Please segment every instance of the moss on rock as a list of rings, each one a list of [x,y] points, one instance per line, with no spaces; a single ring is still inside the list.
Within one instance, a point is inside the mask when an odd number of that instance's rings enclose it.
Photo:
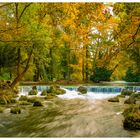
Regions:
[[[43,106],[41,102],[42,101],[37,100],[39,101],[35,101],[33,104],[33,106]]]
[[[28,99],[28,97],[26,96],[22,96],[24,95],[20,96],[19,101],[27,101]]]
[[[33,89],[29,91],[28,94],[29,95],[37,95],[38,93],[38,91],[34,89]]]
[[[32,103],[25,101],[19,101],[18,104],[21,105],[30,105]]]
[[[38,97],[31,97],[27,99],[28,102],[33,103],[36,101],[40,100],[39,99]]]
[[[81,86],[79,87],[78,87],[77,91],[78,91],[83,94],[86,94],[87,92],[87,88],[82,86]]]
[[[41,93],[41,96],[46,96],[47,94],[47,90],[43,90]]]
[[[129,96],[134,93],[132,90],[124,89],[121,91],[121,95],[124,95],[127,96],[125,95]]]
[[[126,99],[124,103],[127,104],[136,104],[138,100],[139,102],[140,100],[140,92],[136,93],[138,92],[136,92],[132,94],[131,95],[127,100]]]
[[[43,99],[52,99],[57,97],[54,95],[48,95]]]
[[[57,85],[54,85],[50,86],[51,87],[47,90],[47,94],[48,93],[51,95],[58,95],[66,93],[66,91],[65,90],[60,88],[61,87]]]
[[[3,107],[0,107],[0,113],[3,113],[4,109]]]
[[[21,113],[21,109],[17,106],[16,107],[12,107],[10,111],[11,113],[16,114],[20,114]]]
[[[124,116],[123,127],[127,129],[136,130],[140,130],[140,104],[139,106],[135,105],[136,106],[132,106],[124,110],[123,114]]]

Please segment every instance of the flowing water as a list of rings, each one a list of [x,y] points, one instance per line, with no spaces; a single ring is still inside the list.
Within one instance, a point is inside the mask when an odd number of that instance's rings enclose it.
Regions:
[[[15,115],[9,113],[8,106],[4,113],[0,114],[0,137],[140,137],[140,131],[129,131],[124,129],[122,121],[123,121],[123,117],[122,113],[124,109],[129,106],[123,104],[123,99],[118,103],[112,103],[107,101],[107,98],[120,94],[119,87],[115,87],[114,91],[108,88],[107,89],[97,90],[99,92],[92,92],[89,87],[87,95],[80,95],[75,91],[76,87],[72,89],[68,90],[67,86],[66,94],[57,96],[58,98],[47,101],[46,99],[43,103],[43,107],[34,107],[30,106],[22,107],[22,113]],[[19,95],[26,95],[29,87],[23,89],[21,88],[22,92]],[[95,86],[93,89],[95,90]],[[38,95],[39,96],[40,92]]]

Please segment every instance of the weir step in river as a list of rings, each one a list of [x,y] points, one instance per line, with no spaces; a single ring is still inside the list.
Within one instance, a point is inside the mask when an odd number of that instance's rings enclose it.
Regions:
[[[140,91],[140,86],[85,86],[87,87],[87,91],[89,92],[98,93],[109,93],[107,94],[112,93],[120,93],[124,88],[135,91]],[[27,92],[31,90],[32,88],[32,86],[20,86],[19,89],[19,91],[23,93],[23,92]],[[67,89],[71,91],[77,91],[78,86],[72,86],[74,87],[70,86],[61,86],[61,88],[63,88]],[[38,91],[42,91],[49,88],[49,86],[36,86]]]

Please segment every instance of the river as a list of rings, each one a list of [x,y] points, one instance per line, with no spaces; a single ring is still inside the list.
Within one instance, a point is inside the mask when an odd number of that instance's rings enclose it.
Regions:
[[[140,131],[134,131],[124,130],[122,121],[124,119],[122,114],[123,110],[128,106],[123,104],[123,99],[118,103],[112,103],[107,101],[107,97],[105,98],[88,98],[92,96],[82,95],[74,94],[74,91],[72,91],[73,95],[71,94],[73,98],[66,98],[68,97],[67,93],[64,95],[54,99],[50,100],[43,100],[43,107],[32,107],[32,105],[26,106],[22,106],[22,113],[17,115],[13,114],[10,114],[8,106],[4,113],[0,113],[0,137],[140,137]]]

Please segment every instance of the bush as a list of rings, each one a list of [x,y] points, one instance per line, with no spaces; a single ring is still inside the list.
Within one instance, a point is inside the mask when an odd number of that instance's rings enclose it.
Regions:
[[[79,88],[77,89],[80,93],[85,94],[87,93],[87,88],[82,86],[79,86],[81,87],[77,87]]]
[[[134,73],[132,68],[130,67],[129,67],[124,78],[122,79],[128,82],[140,82],[140,73],[139,72],[135,73]]]
[[[14,114],[20,114],[21,113],[21,109],[17,106],[16,107],[12,107],[10,112]]]
[[[35,101],[33,104],[33,106],[43,106],[41,102],[42,101]]]
[[[97,66],[94,71],[94,75],[92,75],[90,76],[90,80],[95,82],[104,81],[110,81],[110,78],[112,74],[112,71],[107,69],[108,68],[102,67],[98,68]]]

